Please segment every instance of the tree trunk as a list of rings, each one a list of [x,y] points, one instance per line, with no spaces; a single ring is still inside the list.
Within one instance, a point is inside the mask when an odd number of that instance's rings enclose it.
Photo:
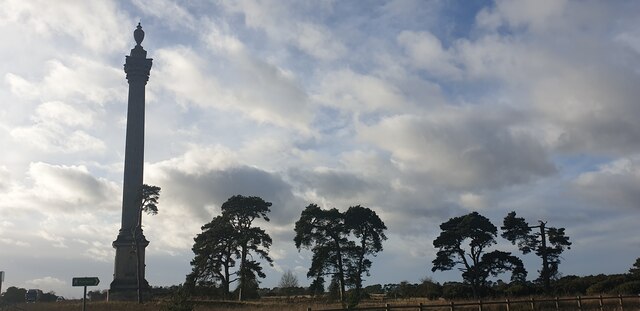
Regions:
[[[238,301],[243,301],[244,297],[243,297],[246,287],[246,264],[247,250],[246,246],[243,246],[241,252],[240,276],[239,292]]]
[[[223,297],[225,300],[229,299],[230,276],[229,267],[227,263],[224,267],[225,271],[224,272],[225,279],[222,281]]]
[[[339,246],[338,248],[337,254],[338,260],[338,274],[340,289],[340,299],[343,304],[344,304],[345,300],[345,289],[344,272],[343,265],[342,256]]]
[[[362,252],[359,256],[357,269],[356,273],[358,274],[355,277],[355,294],[358,300],[360,299],[362,285],[362,281],[361,277],[363,272],[363,268],[364,252]]]
[[[356,285],[355,292],[358,302],[361,296],[362,282],[362,275],[364,268],[363,266],[364,258],[366,251],[366,243],[365,243],[367,236],[363,234],[361,245],[361,251],[359,255],[358,262],[356,281]]]
[[[541,221],[540,223],[541,245],[543,266],[542,268],[541,275],[543,279],[544,289],[547,294],[550,290],[550,279],[547,254],[546,238],[545,223]]]

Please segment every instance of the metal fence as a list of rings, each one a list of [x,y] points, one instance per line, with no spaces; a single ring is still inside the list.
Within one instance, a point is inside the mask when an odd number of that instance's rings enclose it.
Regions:
[[[404,310],[417,310],[421,311],[428,310],[476,310],[480,311],[499,310],[513,311],[520,310],[599,310],[640,310],[640,295],[601,296],[576,297],[534,298],[515,300],[506,299],[504,300],[484,301],[480,300],[476,301],[454,302],[427,304],[420,303],[419,305],[396,305],[388,304],[377,306],[369,306],[352,308],[349,310],[379,310],[383,311]],[[346,310],[342,308],[335,309],[315,309],[315,311],[333,311]],[[306,311],[313,311],[310,307]]]

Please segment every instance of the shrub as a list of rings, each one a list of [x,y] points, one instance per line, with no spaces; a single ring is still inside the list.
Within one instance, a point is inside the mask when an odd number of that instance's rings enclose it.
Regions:
[[[167,303],[163,309],[166,311],[191,311],[194,309],[194,305],[189,300],[190,297],[186,290],[179,288],[172,294],[170,299]]]
[[[466,299],[473,298],[472,290],[470,286],[466,284],[455,282],[448,282],[443,284],[442,289],[442,296],[447,299]]]
[[[510,297],[519,297],[533,295],[531,294],[535,293],[535,288],[530,287],[526,284],[518,283],[514,283],[510,285],[504,291],[505,294]]]
[[[442,286],[439,284],[428,279],[424,279],[422,283],[417,286],[417,291],[419,296],[426,297],[431,300],[437,299],[443,295]]]
[[[608,292],[611,294],[618,294],[623,295],[632,294],[636,294],[640,293],[640,281],[631,281],[619,285]]]
[[[622,275],[611,275],[600,281],[588,287],[586,291],[586,295],[596,295],[606,293],[610,291],[611,289],[616,287],[622,284],[626,281],[626,277]]]

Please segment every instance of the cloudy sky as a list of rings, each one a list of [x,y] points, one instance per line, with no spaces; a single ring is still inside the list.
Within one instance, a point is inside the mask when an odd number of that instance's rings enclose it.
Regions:
[[[551,226],[565,227],[573,243],[559,270],[564,274],[624,273],[640,254],[640,33],[640,3],[633,1],[429,1],[425,0],[371,1],[55,1],[0,0],[0,132],[0,270],[7,271],[3,288],[19,286],[79,297],[82,289],[70,287],[73,276],[99,276],[103,290],[111,283],[115,251],[111,246],[120,225],[127,87],[122,65],[134,43],[132,32],[140,20],[147,36],[142,44],[154,60],[147,91],[145,182],[162,187],[159,215],[145,218],[145,233],[151,243],[147,250],[147,280],[155,286],[181,283],[190,269],[192,239],[231,194],[255,195],[273,203],[270,223],[265,226],[275,241],[270,253],[275,260],[261,286],[275,287],[284,270],[294,270],[304,286],[311,253],[294,249],[293,224],[310,202],[343,210],[357,203],[374,209],[389,227],[385,250],[375,260],[366,284],[417,281],[426,276],[438,281],[460,280],[459,272],[430,273],[436,250],[431,246],[443,221],[476,210],[498,225],[512,209],[532,222],[543,219]],[[523,256],[532,278],[541,264],[534,255]],[[512,246],[500,240],[500,248],[516,251]]]

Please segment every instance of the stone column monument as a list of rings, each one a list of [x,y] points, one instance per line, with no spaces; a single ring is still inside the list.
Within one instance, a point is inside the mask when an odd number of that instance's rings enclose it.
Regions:
[[[126,58],[124,69],[129,85],[124,174],[121,228],[113,246],[116,250],[114,274],[114,278],[110,286],[109,299],[114,300],[136,300],[138,282],[137,275],[137,257],[134,236],[138,239],[138,250],[140,254],[140,260],[139,267],[141,275],[141,288],[148,288],[148,283],[145,278],[145,249],[149,243],[144,236],[141,229],[137,227],[138,219],[141,215],[140,207],[141,201],[141,188],[143,184],[144,146],[145,112],[145,87],[148,80],[153,60],[145,57],[147,53],[140,44],[145,37],[142,28],[139,23],[134,33],[134,38],[137,44]]]

